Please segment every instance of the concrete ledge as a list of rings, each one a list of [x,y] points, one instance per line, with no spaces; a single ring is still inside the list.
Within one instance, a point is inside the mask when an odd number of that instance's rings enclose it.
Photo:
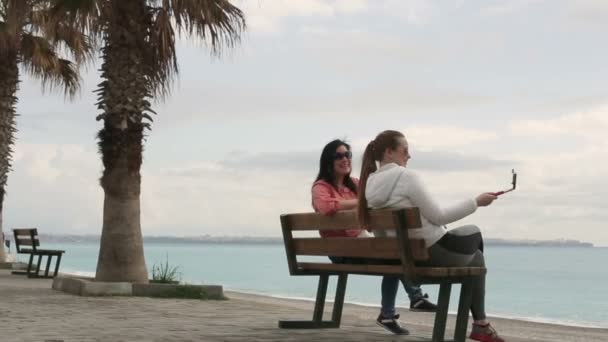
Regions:
[[[19,270],[26,270],[27,268],[27,263],[19,262],[4,262],[0,263],[0,269]]]
[[[188,285],[166,284],[157,284],[152,283],[148,284],[133,284],[133,296],[156,297],[204,299],[225,299],[223,292],[223,287],[219,285]]]
[[[207,299],[225,299],[222,286],[218,285],[192,285],[164,284],[152,283],[148,284],[121,282],[96,282],[89,278],[70,277],[63,275],[53,278],[52,289],[80,296],[136,296],[149,297],[172,298]]]
[[[76,295],[85,296],[132,296],[132,288],[131,283],[125,282],[97,282],[90,280],[81,278],[61,277],[57,276],[53,280],[52,288],[56,290]]]
[[[58,277],[53,278],[52,289],[76,295],[82,295],[82,290],[83,284],[81,279]]]

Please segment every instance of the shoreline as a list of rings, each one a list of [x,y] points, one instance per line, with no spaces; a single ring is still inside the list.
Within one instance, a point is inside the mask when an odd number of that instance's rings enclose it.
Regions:
[[[543,324],[547,325],[585,329],[600,330],[608,330],[608,321],[606,326],[600,326],[583,323],[579,323],[566,321],[562,321],[557,319],[545,318],[538,318],[521,316],[499,315],[488,313],[487,316],[492,319],[507,320],[525,323]],[[249,296],[262,297],[288,301],[294,301],[306,303],[314,303],[316,299],[307,297],[300,297],[277,295],[260,292],[251,291],[229,288],[225,288],[225,293],[234,293],[245,296]],[[345,300],[345,305],[349,305],[369,309],[373,309],[377,310],[380,306],[377,304],[354,302]],[[403,311],[409,311],[409,309],[405,307],[397,306],[397,309]],[[456,310],[449,310],[448,315],[456,315]],[[332,299],[328,298],[326,303],[333,303]]]
[[[526,320],[496,317],[489,319],[499,332],[508,338],[508,341],[544,341],[548,342],[563,341],[601,341],[608,340],[608,328],[597,328],[573,326],[552,323],[527,321]],[[292,317],[280,317],[284,319],[310,319],[314,305],[313,301],[309,301],[305,299],[290,299],[278,298],[262,294],[253,294],[230,290],[224,290],[228,298],[262,304],[268,304],[283,308],[291,308],[305,311],[308,316]],[[412,312],[405,308],[400,308],[399,312],[401,315],[400,322],[416,334],[426,334],[431,330],[434,322],[434,313]],[[344,303],[343,317],[369,323],[371,328],[378,311],[378,306],[369,307],[351,303]],[[448,329],[452,329],[455,323],[455,315],[450,313],[448,317]],[[330,314],[331,305],[326,305],[325,313]],[[469,325],[472,323],[470,318]]]

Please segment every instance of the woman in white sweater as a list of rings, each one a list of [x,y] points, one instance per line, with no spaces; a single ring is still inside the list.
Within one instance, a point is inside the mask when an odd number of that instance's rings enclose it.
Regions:
[[[483,251],[483,242],[480,230],[476,226],[470,225],[448,230],[443,226],[472,214],[479,206],[489,206],[497,197],[490,193],[483,193],[475,198],[469,198],[448,207],[441,207],[430,195],[416,174],[405,168],[410,157],[408,143],[403,133],[388,130],[380,133],[366,148],[363,159],[361,172],[358,211],[362,227],[369,227],[369,217],[368,208],[395,208],[418,207],[420,211],[422,228],[409,230],[411,238],[424,239],[431,259],[423,266],[485,266]],[[474,320],[470,338],[477,341],[488,342],[505,342],[490,325],[486,318],[485,307],[485,276],[480,276],[474,282],[471,310]],[[379,231],[374,231],[375,235],[394,234],[394,231]]]

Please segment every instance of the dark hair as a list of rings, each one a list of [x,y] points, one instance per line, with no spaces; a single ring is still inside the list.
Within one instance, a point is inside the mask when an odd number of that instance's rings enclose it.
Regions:
[[[400,132],[392,130],[386,130],[375,136],[377,137],[368,144],[364,152],[361,169],[361,173],[359,182],[358,207],[358,217],[362,228],[369,228],[369,212],[367,206],[367,200],[365,196],[366,185],[369,175],[377,170],[376,162],[381,161],[386,150],[389,149],[393,150],[399,147],[399,138],[404,138],[404,135]]]
[[[315,181],[322,180],[332,185],[337,190],[336,178],[335,174],[334,165],[335,158],[334,157],[337,149],[341,146],[345,146],[349,152],[351,150],[350,145],[339,139],[337,139],[330,142],[323,148],[320,159],[318,176]],[[349,173],[345,176],[344,185],[357,195],[358,192],[357,187],[352,180]]]

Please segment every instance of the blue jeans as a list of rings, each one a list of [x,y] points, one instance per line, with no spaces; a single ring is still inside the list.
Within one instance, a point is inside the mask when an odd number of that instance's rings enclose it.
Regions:
[[[381,302],[381,313],[383,317],[392,318],[395,314],[396,298],[400,280],[411,302],[415,302],[423,297],[422,291],[420,287],[410,282],[405,278],[393,276],[384,276],[382,280],[381,289],[381,293],[382,297]]]
[[[420,287],[404,278],[396,276],[384,276],[382,280],[381,291],[381,312],[383,316],[389,318],[395,315],[396,298],[400,280],[410,300],[411,301],[416,301],[424,297]],[[396,265],[400,264],[400,260],[375,259],[363,258],[339,257],[335,257],[331,256],[330,259],[333,263],[352,264],[381,264]]]

